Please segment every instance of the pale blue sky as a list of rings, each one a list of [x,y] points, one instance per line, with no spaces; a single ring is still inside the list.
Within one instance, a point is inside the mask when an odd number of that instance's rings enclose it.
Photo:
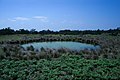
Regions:
[[[75,30],[80,29],[78,30],[95,29],[106,29],[120,27],[120,0],[0,0],[0,28],[10,27],[14,29],[20,29],[22,28],[27,29],[31,30],[29,29],[36,28],[34,29],[39,30],[48,29],[53,30],[68,29]]]

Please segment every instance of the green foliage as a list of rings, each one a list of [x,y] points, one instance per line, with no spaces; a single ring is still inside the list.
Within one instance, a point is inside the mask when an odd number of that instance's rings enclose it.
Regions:
[[[90,79],[109,79],[107,80],[114,79],[120,79],[120,54],[120,36],[111,36],[107,34],[103,34],[99,35],[85,35],[81,36],[77,35],[42,35],[43,38],[43,42],[45,38],[47,40],[65,40],[79,41],[79,39],[81,43],[81,38],[85,41],[83,42],[93,43],[97,40],[99,45],[101,46],[101,51],[85,50],[78,52],[76,52],[65,49],[52,50],[48,49],[41,48],[41,52],[37,51],[34,50],[33,46],[28,47],[28,51],[26,51],[19,46],[15,45],[9,45],[3,44],[3,46],[0,45],[0,80],[26,80],[26,79],[31,80],[39,80],[37,79],[44,80],[50,79],[55,80],[66,80],[64,79],[71,80]],[[39,38],[41,35],[37,34],[38,35],[28,34],[30,35],[24,34],[26,35],[22,35],[16,34],[18,35],[4,35],[6,36],[1,35],[0,37],[0,41],[8,41],[21,40],[35,38]]]
[[[1,47],[0,48],[0,59],[4,59],[5,55],[6,55],[4,51],[3,51]]]
[[[15,79],[19,80],[23,79],[24,80],[28,79],[33,80],[39,80],[37,79],[44,80],[50,79],[55,80],[66,80],[64,79],[70,80],[87,79],[120,79],[120,59],[110,60],[111,59],[107,59],[89,60],[81,58],[80,57],[79,55],[66,55],[64,54],[60,57],[55,59],[49,60],[44,59],[38,60],[21,60],[17,61],[13,60],[6,60],[4,59],[0,61],[0,79],[8,79],[12,80]]]

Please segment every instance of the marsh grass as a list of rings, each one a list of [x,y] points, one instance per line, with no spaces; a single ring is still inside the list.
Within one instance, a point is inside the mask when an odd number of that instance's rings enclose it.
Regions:
[[[72,41],[83,42],[87,43],[96,44],[96,41],[98,45],[99,43],[100,49],[98,50],[87,50],[87,49],[79,51],[80,52],[71,50],[65,48],[61,48],[57,50],[53,49],[48,49],[48,48],[46,49],[42,47],[41,49],[35,50],[33,46],[31,46],[27,47],[27,50],[23,48],[19,45],[13,44],[1,44],[4,46],[1,46],[1,50],[0,50],[2,54],[2,57],[3,55],[5,59],[6,58],[10,56],[19,58],[20,56],[20,60],[22,56],[26,56],[25,57],[29,55],[30,56],[26,58],[34,59],[32,58],[34,57],[38,59],[45,58],[52,58],[56,57],[55,58],[59,57],[63,54],[79,55],[80,56],[87,59],[95,59],[104,58],[115,59],[119,59],[120,57],[120,36],[111,36],[107,34],[95,35],[73,35],[75,36],[71,35],[44,35],[42,36],[38,34],[39,35],[34,35],[30,34],[32,35],[11,35],[14,36],[19,36],[19,40],[23,38],[25,38],[21,42],[25,43],[23,42],[27,43],[27,41],[25,41],[30,39],[30,42],[34,41],[34,38],[36,42],[36,39],[43,41],[54,41],[52,40],[57,41],[63,41],[61,40],[70,41],[68,40]],[[8,40],[9,38],[7,39],[3,37],[3,39],[4,39]]]

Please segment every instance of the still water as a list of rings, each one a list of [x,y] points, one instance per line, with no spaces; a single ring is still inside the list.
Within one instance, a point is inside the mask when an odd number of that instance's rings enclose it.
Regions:
[[[56,49],[63,48],[67,48],[72,50],[76,50],[80,51],[78,50],[91,49],[97,49],[101,47],[97,46],[96,46],[89,44],[77,42],[71,42],[61,41],[63,42],[59,41],[55,41],[51,42],[35,42],[21,45],[23,46],[21,47],[27,48],[27,47],[32,45],[34,48],[40,50],[41,47],[46,48]]]

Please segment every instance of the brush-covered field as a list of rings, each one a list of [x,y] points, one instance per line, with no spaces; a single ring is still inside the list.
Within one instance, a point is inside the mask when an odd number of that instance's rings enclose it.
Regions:
[[[114,79],[120,79],[120,36],[110,36],[109,34],[93,35],[46,35],[25,34],[23,35],[18,34],[14,35],[1,35],[0,38],[0,42],[3,41],[3,44],[0,45],[0,80],[47,80],[72,80],[91,79],[109,79],[107,80]],[[8,44],[6,43],[7,41],[26,40],[37,38],[37,39],[42,36],[43,41],[55,40],[76,41],[83,40],[79,42],[92,43],[93,45],[95,40],[101,48],[100,50],[83,50],[78,52],[64,49],[56,50],[46,49],[42,49],[42,52],[36,52],[33,47],[29,47],[28,50],[25,51],[22,49],[17,45],[17,48],[15,44]],[[22,53],[25,52],[27,53]]]
[[[7,80],[9,79],[14,80],[18,79],[19,80],[27,80],[25,79],[32,80],[66,80],[73,80],[90,79],[110,79],[120,79],[120,59],[118,60],[103,59],[95,60],[87,60],[75,55],[62,55],[62,56],[56,59],[48,60],[44,59],[38,60],[21,60],[17,61],[13,60],[1,60],[0,63],[0,70],[1,80],[3,79]]]

